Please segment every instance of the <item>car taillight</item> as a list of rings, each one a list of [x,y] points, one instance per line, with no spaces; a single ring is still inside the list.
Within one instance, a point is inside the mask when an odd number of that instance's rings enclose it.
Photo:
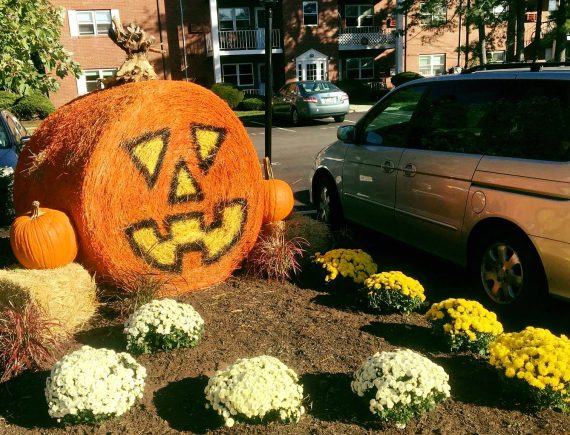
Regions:
[[[341,102],[347,101],[349,98],[347,94],[342,94],[341,97]]]
[[[310,103],[317,103],[318,101],[317,97],[306,97],[302,99],[304,100],[303,101]]]

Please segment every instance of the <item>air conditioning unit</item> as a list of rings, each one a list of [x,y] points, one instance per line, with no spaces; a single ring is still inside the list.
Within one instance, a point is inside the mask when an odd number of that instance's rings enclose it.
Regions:
[[[537,18],[537,12],[526,12],[525,15],[525,22],[536,22]]]

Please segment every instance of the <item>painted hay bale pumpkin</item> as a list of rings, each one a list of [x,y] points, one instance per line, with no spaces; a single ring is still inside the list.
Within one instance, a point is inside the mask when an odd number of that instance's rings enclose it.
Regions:
[[[227,278],[249,252],[258,236],[264,213],[263,181],[257,155],[244,127],[225,102],[205,88],[189,83],[170,81],[150,81],[120,86],[81,97],[62,107],[44,121],[20,156],[14,180],[15,209],[19,213],[26,212],[32,200],[38,200],[45,206],[63,211],[72,219],[79,241],[79,261],[101,278],[121,287],[128,286],[140,275],[158,275],[165,284],[163,295],[174,295],[210,286]]]
[[[76,332],[95,314],[98,306],[96,295],[96,284],[90,274],[80,265],[76,263],[71,263],[63,267],[53,269],[33,270],[20,268],[12,269],[0,269],[0,310],[11,305],[17,308],[22,308],[31,301],[37,304],[49,320],[53,321],[51,332],[57,336],[62,336]]]

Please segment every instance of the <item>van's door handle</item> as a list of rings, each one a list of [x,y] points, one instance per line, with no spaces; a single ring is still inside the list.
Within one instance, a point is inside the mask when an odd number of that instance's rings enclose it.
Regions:
[[[417,170],[415,165],[414,165],[410,163],[403,168],[403,172],[405,176],[409,177],[413,177],[416,173]]]
[[[394,171],[395,169],[395,165],[393,161],[387,160],[381,165],[381,167],[385,173],[390,173]]]

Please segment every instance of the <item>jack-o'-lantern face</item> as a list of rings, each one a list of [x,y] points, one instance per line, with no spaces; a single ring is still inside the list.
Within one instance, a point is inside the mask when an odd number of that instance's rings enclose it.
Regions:
[[[15,182],[15,202],[18,213],[25,213],[34,199],[48,207],[63,211],[71,218],[79,240],[79,260],[100,279],[112,282],[123,289],[141,275],[158,276],[168,287],[163,294],[174,295],[210,286],[226,279],[245,257],[257,239],[264,214],[264,190],[259,159],[244,127],[226,103],[204,88],[193,84],[174,81],[150,81],[121,86],[90,94],[63,107],[44,121],[21,156]]]
[[[139,255],[156,268],[169,271],[180,272],[182,267],[182,260],[185,252],[196,251],[202,253],[202,261],[207,264],[215,262],[239,240],[247,217],[247,200],[243,198],[235,198],[229,201],[219,203],[214,211],[214,221],[208,225],[205,221],[204,213],[199,211],[167,215],[162,218],[165,224],[166,233],[162,236],[155,217],[131,224],[125,232],[134,253]],[[122,146],[129,154],[135,166],[139,170],[149,189],[153,189],[162,170],[164,158],[168,150],[170,135],[169,129],[163,129],[126,142]],[[218,150],[223,144],[226,134],[225,128],[194,124],[189,127],[191,146],[195,151],[198,164],[193,167],[194,171],[199,170],[205,177],[210,167],[214,164]],[[181,158],[176,164],[171,174],[170,187],[167,200],[170,205],[204,201],[205,194],[200,183],[194,176],[188,162]]]

